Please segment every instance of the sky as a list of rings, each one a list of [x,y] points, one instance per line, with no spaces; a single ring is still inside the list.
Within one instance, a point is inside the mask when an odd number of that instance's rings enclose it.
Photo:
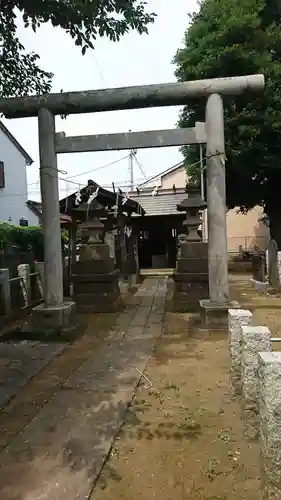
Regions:
[[[188,13],[196,10],[198,0],[165,0],[148,0],[148,10],[157,14],[155,23],[149,27],[149,35],[139,35],[131,31],[115,44],[106,39],[97,39],[94,52],[89,50],[84,57],[70,37],[61,30],[45,24],[35,34],[29,29],[23,28],[23,24],[19,19],[18,34],[27,51],[34,51],[40,55],[40,64],[43,69],[54,73],[52,92],[85,90],[172,82],[176,80],[174,75],[175,67],[172,60],[177,50],[182,44],[184,33],[188,25]],[[179,106],[158,108],[86,114],[68,116],[64,121],[56,117],[56,132],[64,131],[68,135],[82,135],[175,128],[180,110]],[[129,179],[129,168],[128,151],[105,152],[77,153],[58,155],[59,177],[66,180],[59,180],[60,198],[66,196],[82,187],[91,179],[109,189],[114,182],[126,191]],[[2,120],[35,162],[27,169],[29,199],[40,200],[38,131],[36,118]],[[136,185],[145,180],[144,174],[148,178],[180,162],[182,158],[179,148],[164,148],[140,150],[137,153],[138,164],[134,160],[134,177]],[[124,159],[104,168],[104,166],[122,158]]]

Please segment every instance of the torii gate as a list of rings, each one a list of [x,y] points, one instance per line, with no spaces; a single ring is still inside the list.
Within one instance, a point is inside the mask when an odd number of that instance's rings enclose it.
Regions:
[[[32,310],[37,323],[47,326],[67,327],[75,307],[74,302],[64,302],[63,289],[58,181],[57,154],[60,153],[130,149],[176,146],[198,143],[207,143],[207,190],[208,214],[209,300],[203,301],[201,305],[207,311],[214,309],[226,310],[232,305],[229,299],[225,182],[225,151],[223,105],[222,96],[233,96],[248,92],[262,92],[265,83],[263,74],[246,76],[154,85],[139,86],[79,92],[57,93],[38,96],[0,99],[0,111],[7,118],[38,117],[40,161],[40,178],[42,201],[45,257],[44,268],[44,303]],[[123,133],[113,134],[66,137],[64,133],[55,134],[55,115],[61,115],[166,106],[186,105],[191,98],[207,98],[205,124],[196,124],[195,128]]]

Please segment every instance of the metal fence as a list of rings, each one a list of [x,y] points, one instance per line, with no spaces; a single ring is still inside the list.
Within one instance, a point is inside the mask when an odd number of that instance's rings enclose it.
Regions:
[[[269,241],[268,237],[262,236],[244,236],[242,237],[228,237],[228,253],[238,255],[236,254],[241,254],[249,252],[250,253],[254,252],[257,247],[263,250],[267,248]]]
[[[10,277],[8,269],[0,269],[0,322],[7,317],[16,316],[17,313],[37,304],[43,299],[43,285],[40,270],[34,270],[31,274],[29,265],[23,265],[24,269],[18,268],[18,275]]]

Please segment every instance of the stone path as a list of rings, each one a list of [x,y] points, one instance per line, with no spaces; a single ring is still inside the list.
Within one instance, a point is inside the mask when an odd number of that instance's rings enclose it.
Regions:
[[[143,372],[155,344],[155,339],[162,333],[167,288],[165,278],[156,279],[146,278],[129,305],[118,318],[115,327],[108,336],[109,341],[97,355],[93,354],[63,385],[51,401],[44,405],[32,421],[14,438],[0,455],[0,498],[7,500],[81,500],[88,499],[124,418],[128,407],[141,376],[139,372]]]
[[[51,360],[65,349],[66,344],[58,343],[43,344],[38,342],[30,342],[25,341],[14,343],[0,343],[0,408],[2,408],[11,398],[17,394],[22,387],[24,387],[29,380],[46,366]]]

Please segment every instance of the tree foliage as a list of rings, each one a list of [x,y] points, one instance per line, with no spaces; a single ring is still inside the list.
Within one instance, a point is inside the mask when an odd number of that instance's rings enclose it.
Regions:
[[[19,251],[24,253],[31,252],[40,261],[44,261],[44,233],[42,227],[32,226],[24,227],[11,225],[7,223],[0,223],[0,250],[5,249],[10,249],[15,246]],[[68,232],[63,228],[61,232],[62,244],[62,249],[65,243],[68,243]]]
[[[43,260],[44,252],[44,238],[43,229],[40,227],[25,227],[15,226],[5,223],[0,223],[0,249],[11,249],[12,247],[17,248],[21,252],[32,252],[39,260]]]
[[[190,24],[185,33],[183,47],[178,50],[174,60],[177,66],[176,75],[179,81],[207,78],[236,76],[259,73],[264,73],[266,80],[266,88],[264,93],[257,97],[245,95],[225,100],[225,123],[227,166],[227,203],[229,208],[238,207],[245,211],[257,205],[263,206],[269,218],[272,235],[281,241],[276,235],[277,225],[281,226],[280,214],[281,204],[280,188],[281,184],[281,99],[280,91],[281,73],[281,9],[279,0],[206,0],[201,2],[199,11],[191,16]],[[205,103],[191,102],[182,112],[179,123],[182,127],[193,126],[196,120],[204,121]],[[194,158],[198,158],[198,152],[192,147],[182,149],[187,165],[194,162]],[[193,177],[198,177],[198,167],[188,170]]]
[[[120,37],[130,30],[135,30],[140,34],[147,33],[149,23],[154,21],[155,13],[146,13],[146,2],[139,0],[39,0],[35,1],[25,0],[0,0],[0,96],[5,97],[26,95],[28,93],[47,93],[51,87],[52,74],[41,69],[38,65],[39,56],[34,53],[26,53],[24,48],[17,36],[16,27],[17,15],[21,14],[26,28],[31,27],[34,32],[43,24],[51,22],[54,27],[60,27],[71,36],[77,46],[81,47],[82,55],[89,48],[93,49],[96,37],[107,37],[113,41],[118,41]]]

